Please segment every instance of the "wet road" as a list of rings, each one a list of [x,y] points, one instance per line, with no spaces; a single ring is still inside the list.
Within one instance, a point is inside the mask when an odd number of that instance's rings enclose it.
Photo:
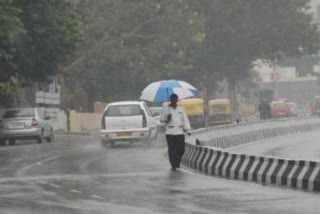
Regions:
[[[131,145],[124,143],[117,145],[111,149],[101,149],[98,139],[91,136],[59,135],[53,144],[34,144],[0,147],[0,158],[2,165],[0,169],[0,214],[7,214],[70,213],[74,214],[131,213],[212,213],[216,214],[225,213],[257,213],[261,214],[288,213],[319,213],[320,207],[319,201],[320,195],[273,187],[267,187],[256,184],[210,177],[197,174],[187,169],[175,172],[170,171],[165,155],[166,149],[164,144],[159,142],[151,146],[140,143]]]
[[[243,153],[259,155],[269,156],[298,159],[309,160],[320,160],[320,131],[319,130],[315,131],[308,132],[295,134],[288,136],[277,137],[273,139],[269,139],[240,146],[229,149],[229,151],[233,151]]]

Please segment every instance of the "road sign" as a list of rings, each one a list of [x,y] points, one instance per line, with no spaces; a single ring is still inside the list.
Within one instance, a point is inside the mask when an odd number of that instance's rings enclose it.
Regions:
[[[45,92],[41,91],[37,91],[36,94],[36,104],[40,104],[53,105],[60,105],[60,93]]]

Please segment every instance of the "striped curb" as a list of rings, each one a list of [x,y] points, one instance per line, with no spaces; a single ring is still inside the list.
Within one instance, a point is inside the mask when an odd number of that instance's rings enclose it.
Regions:
[[[186,144],[186,151],[182,159],[182,163],[186,166],[197,170],[209,175],[223,177],[236,180],[248,181],[270,185],[284,186],[291,188],[313,192],[320,192],[320,162],[299,160],[282,159],[270,157],[263,157],[250,155],[238,154],[228,152],[206,147],[202,147],[189,144]]]

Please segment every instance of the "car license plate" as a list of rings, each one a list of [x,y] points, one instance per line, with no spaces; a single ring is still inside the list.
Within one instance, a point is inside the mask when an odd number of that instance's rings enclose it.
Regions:
[[[119,132],[115,135],[117,135],[117,137],[125,137],[132,136],[132,132]]]
[[[9,126],[9,128],[15,129],[19,129],[24,128],[24,123],[11,123]]]

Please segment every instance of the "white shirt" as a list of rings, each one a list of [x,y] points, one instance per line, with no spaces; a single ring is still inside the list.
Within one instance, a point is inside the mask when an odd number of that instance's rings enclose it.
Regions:
[[[160,115],[160,120],[161,122],[166,124],[165,127],[165,134],[168,135],[179,135],[184,134],[184,132],[191,129],[191,127],[187,116],[183,108],[179,106],[175,107],[177,108],[168,107],[164,107],[161,112]],[[170,113],[172,116],[172,118],[170,122],[167,121],[167,117]]]

